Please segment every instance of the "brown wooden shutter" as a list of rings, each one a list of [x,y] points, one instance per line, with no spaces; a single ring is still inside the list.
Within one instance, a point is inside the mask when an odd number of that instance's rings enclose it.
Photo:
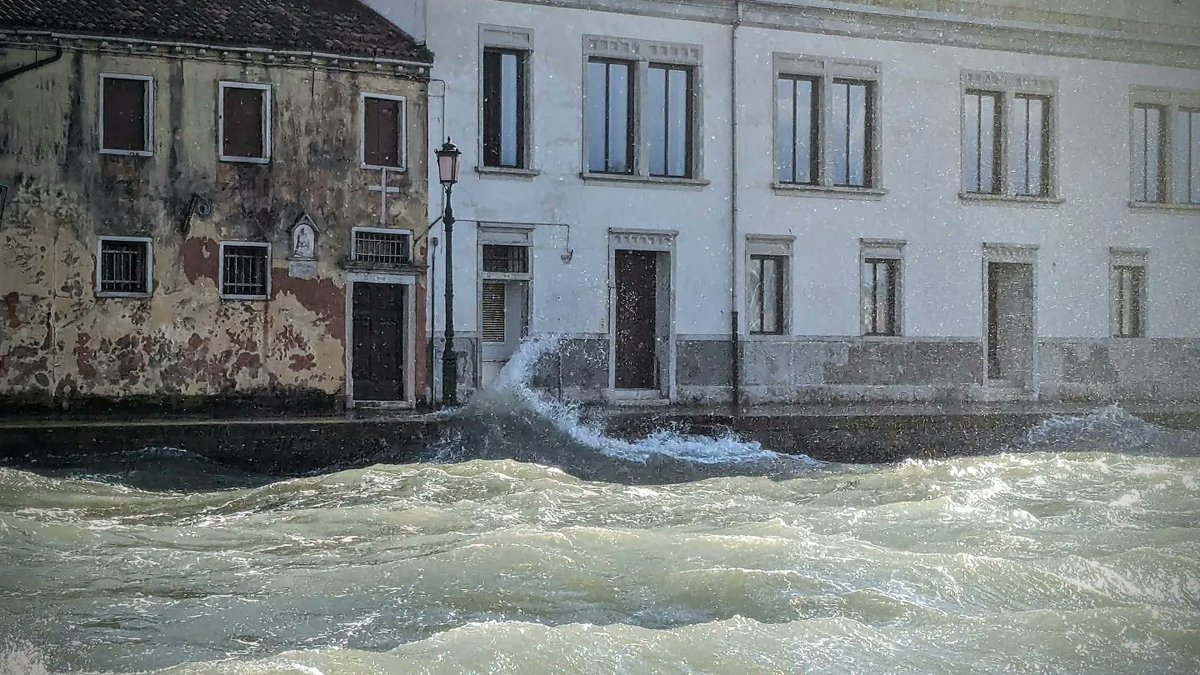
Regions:
[[[103,81],[104,92],[103,113],[103,148],[109,150],[136,151],[146,151],[146,125],[148,121],[146,117],[146,101],[148,85],[147,80],[106,78]]]
[[[223,96],[223,127],[222,154],[231,157],[262,158],[266,156],[264,132],[264,109],[265,91],[260,89],[232,87],[226,87]]]
[[[483,282],[481,312],[483,341],[487,343],[504,343],[506,338],[505,323],[505,284],[501,282]]]
[[[366,164],[377,166],[400,167],[400,101],[367,97],[364,106],[364,159]]]

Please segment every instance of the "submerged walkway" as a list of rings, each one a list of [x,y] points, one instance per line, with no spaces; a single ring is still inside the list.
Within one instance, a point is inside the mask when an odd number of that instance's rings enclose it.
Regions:
[[[866,404],[772,405],[747,407],[735,415],[729,406],[599,406],[583,408],[583,416],[614,437],[637,438],[661,431],[708,436],[735,435],[775,451],[841,462],[888,462],[910,457],[940,457],[991,452],[1022,442],[1030,431],[1054,416],[1081,416],[1093,426],[1119,423],[1121,415],[1132,414],[1150,423],[1200,431],[1200,404],[1135,404],[1098,409],[1095,404],[1057,405],[1026,403],[999,403],[956,405],[870,403]],[[292,474],[325,468],[368,464],[376,461],[405,462],[428,460],[453,418],[445,413],[404,410],[360,410],[341,415],[316,416],[156,415],[141,416],[51,415],[0,418],[0,463],[53,463],[77,460],[80,455],[110,455],[153,447],[183,448],[217,462],[265,473]]]

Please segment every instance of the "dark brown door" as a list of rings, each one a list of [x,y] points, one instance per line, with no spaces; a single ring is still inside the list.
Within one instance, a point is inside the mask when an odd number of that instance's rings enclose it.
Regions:
[[[618,389],[656,389],[656,299],[657,253],[652,251],[633,251],[619,250],[615,252],[616,282],[616,347],[615,384]]]
[[[353,283],[353,337],[352,370],[354,399],[361,401],[396,401],[404,399],[404,286],[396,284]]]

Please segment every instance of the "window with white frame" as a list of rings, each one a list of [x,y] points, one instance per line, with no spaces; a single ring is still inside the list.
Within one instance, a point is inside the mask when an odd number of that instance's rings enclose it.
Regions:
[[[531,134],[532,99],[530,95],[533,83],[530,75],[533,40],[531,32],[526,29],[494,26],[480,26],[481,57],[480,80],[480,155],[482,168],[517,170],[530,170],[532,149]]]
[[[100,100],[99,143],[101,153],[146,156],[153,155],[153,78],[149,76],[124,74],[107,74],[100,75]]]
[[[383,168],[403,170],[405,166],[405,149],[406,101],[404,97],[370,93],[366,93],[361,96],[361,163],[366,168]]]
[[[1110,253],[1110,311],[1111,333],[1113,337],[1133,338],[1146,336],[1146,265],[1148,253],[1145,249],[1131,249],[1111,248]]]
[[[1052,199],[1056,193],[1053,101],[1057,93],[1057,81],[1049,78],[983,71],[963,71],[962,76],[962,196],[988,195],[1000,197]]]
[[[271,86],[266,84],[221,81],[219,85],[218,118],[219,146],[219,156],[222,161],[235,161],[264,163],[269,161],[271,150]]]
[[[223,241],[220,245],[220,294],[222,298],[233,300],[267,300],[270,293],[270,274],[271,268],[269,243],[257,242]]]
[[[1200,205],[1200,92],[1139,88],[1135,87],[1131,93],[1131,201],[1135,204],[1159,204]]]
[[[881,186],[880,165],[879,85],[880,66],[873,62],[775,53],[774,58],[775,86],[775,181],[777,186],[804,186],[849,189],[877,189]]]
[[[106,237],[99,237],[97,254],[96,281],[96,294],[102,297],[145,297],[151,295],[152,285],[152,246],[151,239],[147,237]]]
[[[352,248],[352,261],[359,263],[383,266],[402,266],[411,264],[411,233],[406,230],[393,230],[381,228],[355,227],[352,232],[353,243]]]
[[[900,336],[902,332],[902,293],[901,280],[904,242],[892,240],[871,240],[865,239],[860,241],[860,270],[862,333],[866,336]]]
[[[747,268],[746,272],[747,324],[750,333],[758,335],[786,335],[789,326],[790,300],[790,266],[792,237],[750,236],[747,240]]]
[[[619,175],[682,180],[699,179],[701,142],[697,130],[701,128],[699,77],[702,55],[701,46],[631,39],[584,36],[585,65],[584,156],[585,175]]]

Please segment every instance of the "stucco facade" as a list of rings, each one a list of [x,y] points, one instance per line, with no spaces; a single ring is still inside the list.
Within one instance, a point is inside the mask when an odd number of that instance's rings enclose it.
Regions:
[[[527,332],[565,334],[566,346],[543,366],[538,384],[581,398],[627,398],[616,379],[616,250],[651,249],[670,273],[656,301],[671,319],[658,334],[662,375],[651,397],[676,402],[728,400],[735,391],[745,401],[912,400],[942,401],[1179,399],[1200,397],[1200,208],[1195,204],[1142,204],[1131,194],[1132,114],[1139,91],[1175,92],[1189,100],[1200,90],[1200,15],[1190,3],[908,2],[836,3],[441,0],[424,7],[428,44],[437,54],[430,110],[430,138],[452,137],[465,151],[462,183],[455,187],[455,325],[466,387],[483,375],[480,249],[487,238],[514,231],[530,249]],[[588,54],[599,45],[626,45],[629,56],[683,49],[696,57],[696,171],[685,179],[660,180],[590,175],[585,145]],[[866,189],[800,188],[776,180],[776,82],[782,62],[850,65],[876,85],[874,180]],[[1038,86],[1052,105],[1048,194],[1035,198],[966,195],[963,186],[964,97],[971,86]],[[520,172],[482,169],[481,58],[486,41],[499,34],[519,37],[528,61],[528,166]],[[1029,340],[1019,377],[999,377],[989,370],[995,318],[989,319],[989,270],[1001,271],[1019,265]],[[746,266],[756,246],[779,247],[788,262],[784,331],[775,335],[750,334]],[[872,337],[863,331],[862,260],[878,247],[892,251],[899,263],[898,336]],[[1143,328],[1135,337],[1114,337],[1111,273],[1125,254],[1136,254],[1145,273]],[[421,16],[402,0],[372,0],[371,4],[405,17]],[[440,310],[443,269],[430,286]],[[440,314],[431,323],[435,344],[444,324]],[[430,200],[431,221],[442,209],[437,198]]]
[[[350,280],[382,275],[408,289],[405,405],[426,397],[424,330],[428,64],[290,54],[266,49],[221,49],[148,41],[69,37],[0,30],[0,73],[62,52],[60,58],[0,83],[0,183],[8,187],[0,230],[0,400],[66,407],[97,402],[199,405],[221,400],[291,405],[310,410],[336,408],[355,401],[349,374]],[[151,77],[152,138],[149,156],[99,152],[101,74],[105,72]],[[235,162],[218,158],[218,88],[221,81],[256,83],[269,91],[269,161]],[[382,172],[361,166],[362,93],[402,97],[406,110],[406,169],[389,172],[385,211],[379,190]],[[101,297],[98,285],[98,239],[103,236],[146,237],[152,243],[151,290],[145,297]],[[269,244],[269,295],[257,301],[222,298],[220,248],[222,241]],[[403,267],[380,270],[352,263],[351,230],[358,225],[409,232],[411,258]],[[302,220],[315,228],[315,251],[297,256],[291,232]]]

